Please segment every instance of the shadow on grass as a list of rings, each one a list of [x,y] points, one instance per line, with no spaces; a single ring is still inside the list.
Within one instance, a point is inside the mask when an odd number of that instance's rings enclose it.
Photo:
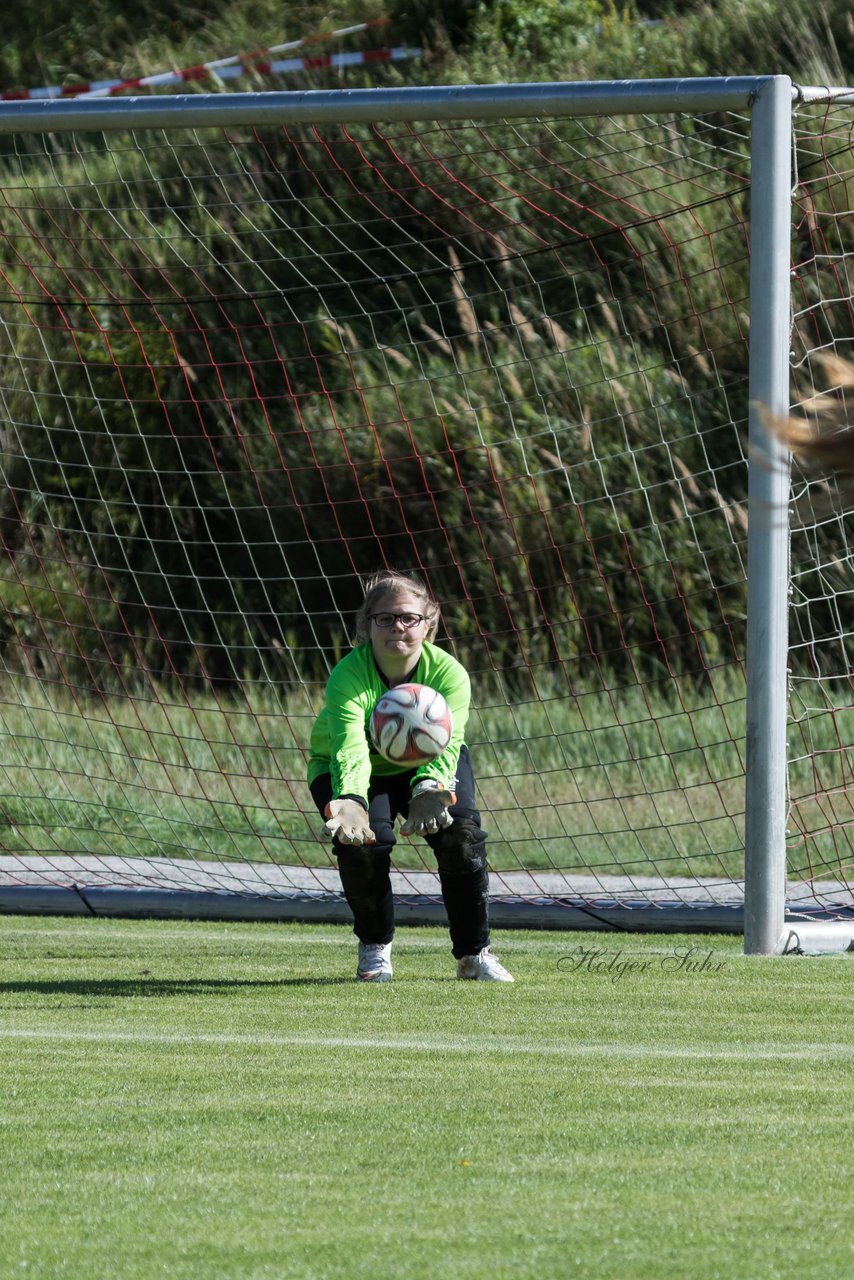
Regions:
[[[6,995],[27,993],[37,995],[55,995],[146,998],[154,998],[193,994],[228,994],[237,989],[277,989],[291,987],[354,985],[353,978],[337,977],[299,977],[257,980],[245,979],[156,979],[143,976],[136,979],[59,980],[0,982],[0,1000]]]

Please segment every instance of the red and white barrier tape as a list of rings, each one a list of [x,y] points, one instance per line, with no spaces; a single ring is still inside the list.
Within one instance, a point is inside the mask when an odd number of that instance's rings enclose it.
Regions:
[[[263,50],[231,56],[195,66],[131,79],[84,83],[0,92],[0,100],[23,100],[102,97],[131,89],[145,89],[176,85],[194,81],[235,79],[250,73],[262,76],[272,76],[304,71],[402,60],[420,56],[421,49],[404,47],[388,48],[358,52],[329,54],[308,58],[271,59],[270,55],[323,40],[341,37],[387,23],[387,17],[330,32],[302,38]]]

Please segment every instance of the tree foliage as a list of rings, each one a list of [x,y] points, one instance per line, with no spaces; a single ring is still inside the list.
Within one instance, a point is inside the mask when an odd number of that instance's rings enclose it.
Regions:
[[[508,204],[492,226],[418,180],[419,131],[387,143],[367,130],[246,131],[230,139],[172,134],[153,178],[146,150],[131,136],[48,147],[41,157],[17,144],[6,159],[5,204],[15,227],[2,300],[6,489],[0,499],[6,664],[41,663],[44,675],[105,689],[148,676],[189,680],[294,679],[341,650],[361,574],[382,562],[421,567],[446,601],[448,630],[488,666],[512,667],[523,643],[528,665],[637,664],[648,672],[713,666],[742,648],[744,449],[729,399],[742,400],[746,367],[745,143],[711,122],[703,138],[682,135],[663,204],[635,188],[632,169],[650,161],[639,142],[630,165],[604,189],[598,164],[584,158],[596,128],[571,124],[533,139],[538,162],[555,177],[565,150],[573,153],[571,224],[561,179],[536,189],[538,251],[531,252],[531,206]],[[423,16],[437,70],[459,79],[537,59],[541,79],[602,67],[606,51],[618,75],[630,53],[653,74],[692,72],[724,32],[696,7],[662,29],[637,29],[637,14],[579,0],[567,25],[565,5],[498,0],[465,12],[448,34],[442,10]],[[472,137],[453,161],[457,188],[477,193],[487,163],[500,170],[518,145],[517,128]],[[754,3],[736,8],[768,34],[791,46],[792,7]],[[95,10],[120,43],[132,11],[100,1]],[[709,594],[694,543],[700,535],[722,586]],[[732,47],[706,70],[736,72],[750,54]],[[703,192],[694,184],[691,148],[703,146]],[[164,13],[186,36],[191,20],[177,7]]]

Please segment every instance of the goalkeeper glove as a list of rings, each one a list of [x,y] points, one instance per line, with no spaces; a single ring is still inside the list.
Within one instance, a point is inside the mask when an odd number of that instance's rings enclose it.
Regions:
[[[407,820],[401,828],[401,833],[405,835],[413,834],[418,835],[435,834],[440,829],[452,825],[453,819],[448,808],[457,801],[454,793],[433,780],[421,783],[417,786],[410,802]]]
[[[328,820],[324,825],[324,829],[332,838],[345,845],[367,845],[374,844],[376,840],[375,833],[370,829],[368,815],[364,808],[356,801],[348,799],[333,799],[326,805],[325,815]]]

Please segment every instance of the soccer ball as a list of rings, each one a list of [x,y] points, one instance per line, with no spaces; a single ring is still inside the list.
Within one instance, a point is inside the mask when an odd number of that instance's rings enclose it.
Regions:
[[[449,744],[453,727],[452,714],[443,695],[430,687],[417,684],[402,684],[392,688],[377,701],[370,717],[370,737],[377,752],[392,763],[415,767],[437,757]]]

